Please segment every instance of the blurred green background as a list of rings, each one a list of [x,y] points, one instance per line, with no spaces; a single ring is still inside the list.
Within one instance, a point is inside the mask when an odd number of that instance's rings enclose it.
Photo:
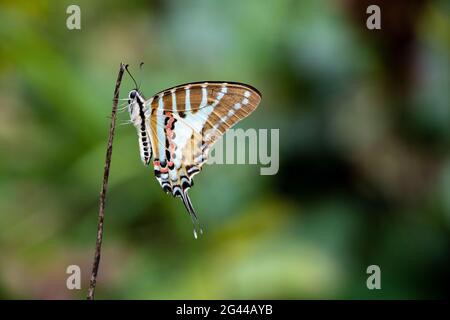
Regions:
[[[146,96],[180,83],[205,80],[229,80],[250,83],[263,93],[263,101],[255,113],[237,126],[243,128],[280,129],[280,169],[277,175],[261,176],[256,165],[223,165],[205,166],[190,194],[206,231],[202,238],[194,241],[191,222],[181,202],[163,193],[151,171],[140,162],[136,132],[132,126],[117,127],[106,212],[103,253],[96,295],[100,299],[193,299],[266,298],[312,299],[448,298],[450,255],[450,205],[449,6],[447,1],[368,1],[364,0],[316,1],[273,0],[221,1],[4,1],[0,1],[0,298],[20,299],[85,298],[95,244],[98,206],[113,89],[120,61],[129,63]],[[366,8],[370,3],[381,6],[382,30],[371,31],[366,28]],[[82,291],[66,289],[66,267],[73,264],[82,268]],[[372,264],[380,265],[382,290],[366,289],[366,267]],[[66,7],[72,3],[81,7],[81,30],[66,29]],[[122,98],[134,86],[127,74],[122,85]],[[120,120],[127,120],[128,114],[120,114]],[[142,71],[137,67],[142,60],[145,64]]]

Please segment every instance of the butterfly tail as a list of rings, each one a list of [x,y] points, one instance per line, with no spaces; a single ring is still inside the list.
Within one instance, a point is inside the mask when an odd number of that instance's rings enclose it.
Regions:
[[[203,231],[200,225],[198,218],[194,209],[191,201],[188,195],[187,191],[183,191],[182,193],[181,191],[181,198],[191,218],[192,222],[194,226],[194,235],[196,239],[198,234],[198,233],[203,234]]]

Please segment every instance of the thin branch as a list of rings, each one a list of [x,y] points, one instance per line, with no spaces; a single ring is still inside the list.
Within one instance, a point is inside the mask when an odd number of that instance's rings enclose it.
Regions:
[[[96,245],[91,277],[87,298],[89,300],[93,300],[94,298],[97,279],[99,265],[100,261],[103,232],[104,213],[106,200],[106,196],[108,184],[113,142],[116,122],[116,117],[119,95],[119,91],[124,71],[126,66],[121,62],[114,92],[111,121],[104,169],[103,183],[100,195],[98,221]]]

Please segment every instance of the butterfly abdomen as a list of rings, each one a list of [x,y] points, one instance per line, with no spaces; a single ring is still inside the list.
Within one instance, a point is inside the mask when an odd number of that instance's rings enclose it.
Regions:
[[[141,129],[139,132],[140,152],[141,158],[144,164],[147,165],[149,164],[152,156],[152,152],[150,144],[150,140],[148,134],[145,129],[145,127],[141,127]]]

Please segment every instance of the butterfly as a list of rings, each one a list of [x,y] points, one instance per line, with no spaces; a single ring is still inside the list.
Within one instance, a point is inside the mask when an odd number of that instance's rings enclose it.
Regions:
[[[179,85],[162,91],[146,100],[138,88],[131,90],[128,95],[128,109],[131,123],[137,128],[141,161],[147,166],[153,165],[154,173],[156,178],[165,192],[181,199],[194,224],[194,235],[197,239],[197,229],[202,232],[199,227],[197,215],[188,194],[188,190],[194,185],[193,177],[201,171],[202,167],[208,158],[208,154],[215,142],[230,128],[253,112],[261,102],[261,95],[259,91],[250,85],[234,82],[225,82],[210,81],[206,82],[196,82]]]

